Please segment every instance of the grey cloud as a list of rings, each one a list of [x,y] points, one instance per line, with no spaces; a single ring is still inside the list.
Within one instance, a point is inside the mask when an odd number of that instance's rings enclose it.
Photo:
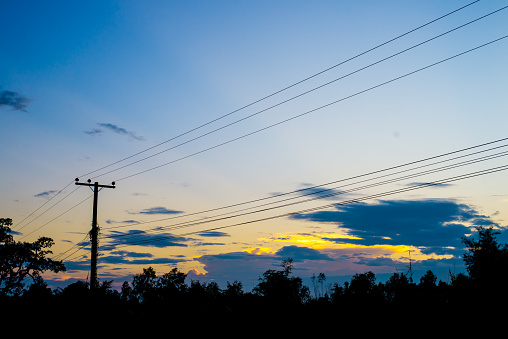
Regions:
[[[41,198],[48,198],[53,195],[59,191],[53,190],[49,190],[47,191],[46,191],[39,193],[35,195],[34,196],[34,197]]]
[[[88,131],[84,131],[84,133],[92,136],[98,135],[103,133],[103,130],[99,129],[95,128],[97,129],[92,129]]]
[[[276,252],[276,256],[283,258],[292,258],[296,262],[307,260],[333,260],[328,256],[321,253],[317,250],[305,247],[293,246],[285,246]]]
[[[149,215],[156,214],[178,214],[183,213],[182,211],[172,210],[168,209],[164,207],[153,207],[151,208],[145,209],[139,212],[132,214],[151,214]]]
[[[28,112],[26,109],[28,105],[32,100],[16,92],[7,90],[0,90],[0,108],[7,108],[11,110],[17,111]]]
[[[346,194],[346,192],[331,188],[321,187],[317,187],[307,183],[305,183],[301,185],[305,188],[303,188],[298,191],[298,194],[302,196],[308,196],[311,198],[315,197],[323,199],[335,199],[337,195],[342,195]]]
[[[120,245],[128,244],[137,246],[162,248],[167,247],[185,247],[189,246],[183,242],[189,241],[187,238],[175,236],[169,233],[149,233],[143,230],[129,230],[125,232],[115,231],[111,231],[110,237],[106,238],[110,241],[103,247],[113,247]]]
[[[144,141],[146,137],[140,136],[139,136],[134,132],[126,129],[117,125],[110,123],[98,123],[97,125],[102,128],[94,128],[83,132],[86,134],[93,136],[101,135],[105,131],[102,129],[105,129],[113,132],[117,134],[128,136],[131,140],[132,139],[140,141]]]
[[[424,185],[433,188],[442,188],[446,187],[453,186],[452,184],[448,184],[442,183],[444,184],[438,183],[440,184],[434,184],[430,185],[430,183],[424,182],[411,182],[413,183],[409,183],[405,186],[420,186]]]
[[[228,233],[215,231],[210,231],[206,232],[200,233],[197,235],[204,237],[230,237],[230,235]]]
[[[145,140],[145,138],[141,136],[137,136],[134,132],[126,130],[126,129],[110,123],[99,123],[98,125],[101,127],[105,128],[118,134],[125,135],[130,137],[136,140]]]

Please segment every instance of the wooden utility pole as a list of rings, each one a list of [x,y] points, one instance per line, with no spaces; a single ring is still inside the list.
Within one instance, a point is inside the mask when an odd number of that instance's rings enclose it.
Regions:
[[[88,183],[79,183],[79,178],[75,178],[75,184],[78,185],[93,187],[94,197],[93,205],[93,209],[92,228],[90,234],[92,248],[91,249],[91,257],[90,280],[90,288],[93,292],[97,288],[98,284],[97,279],[97,268],[98,246],[98,230],[97,221],[98,199],[98,193],[100,189],[105,188],[115,188],[115,181],[110,185],[99,185],[98,181],[92,184],[90,179],[88,179]]]

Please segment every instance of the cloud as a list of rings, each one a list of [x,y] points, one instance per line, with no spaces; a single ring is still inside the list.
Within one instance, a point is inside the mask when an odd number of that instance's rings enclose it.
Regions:
[[[105,128],[118,134],[129,136],[131,138],[137,140],[145,140],[145,138],[141,136],[137,136],[134,132],[130,131],[127,130],[114,124],[108,123],[99,123],[98,125],[101,127]]]
[[[107,222],[105,223],[110,224],[115,224],[119,223],[126,224],[135,224],[139,223],[139,221],[133,220],[126,220],[122,221],[118,222],[120,221],[116,221],[109,219],[105,221]]]
[[[151,208],[145,209],[139,212],[130,214],[147,214],[151,215],[156,214],[154,215],[161,214],[178,214],[183,213],[182,211],[172,210],[168,209],[164,207],[153,207]]]
[[[95,129],[90,130],[88,131],[84,131],[84,133],[92,136],[99,135],[103,133],[103,130],[95,128]]]
[[[0,90],[0,108],[7,108],[14,111],[21,111],[27,113],[29,112],[26,109],[28,105],[31,101],[30,99],[16,92],[12,91],[5,90]],[[0,88],[1,89],[1,85]]]
[[[34,197],[41,198],[48,198],[53,195],[59,191],[53,190],[47,190],[49,191],[45,191],[38,194],[34,195]]]
[[[277,251],[275,255],[279,257],[283,260],[283,259],[292,258],[294,262],[299,262],[309,260],[334,260],[327,255],[321,253],[317,250],[306,247],[302,247],[293,245],[289,246],[286,246]]]
[[[121,245],[125,245],[142,246],[162,248],[167,247],[172,247],[176,246],[181,247],[187,247],[188,245],[184,243],[190,239],[175,236],[169,233],[149,233],[143,230],[129,230],[125,232],[117,231],[111,231],[110,237],[103,239],[109,239],[108,243],[104,245],[106,248]]]
[[[149,253],[142,253],[127,251],[113,251],[108,254],[110,255],[101,256],[100,261],[101,264],[111,264],[146,265],[169,264],[173,265],[182,262],[182,258],[155,258],[153,254]]]
[[[309,198],[332,199],[337,199],[336,196],[346,194],[346,192],[331,188],[321,187],[317,187],[311,184],[303,183],[302,186],[305,187],[298,191],[298,194],[302,196],[309,196]]]
[[[197,235],[204,237],[230,237],[230,235],[224,232],[213,231],[210,231],[206,232],[200,233]]]
[[[366,245],[377,245],[381,244],[432,247],[449,247],[462,248],[461,239],[464,235],[471,234],[471,226],[498,226],[489,216],[482,215],[469,206],[450,200],[418,200],[416,201],[381,201],[376,204],[357,203],[339,207],[335,210],[296,215],[292,216],[291,219],[307,220],[322,223],[333,223],[342,229],[347,230],[348,234],[359,239],[338,239],[336,241]]]
[[[117,134],[128,136],[131,139],[142,141],[147,140],[142,136],[138,136],[135,132],[126,130],[126,129],[117,125],[110,123],[98,123],[97,125],[105,129],[113,132]],[[84,131],[84,133],[92,136],[100,135],[104,132],[103,129],[99,128],[95,128],[87,131]]]
[[[446,187],[453,186],[453,184],[449,184],[443,183],[433,184],[425,182],[411,182],[413,183],[409,183],[405,186],[411,187],[412,186],[420,186],[424,185],[431,188],[442,188]]]

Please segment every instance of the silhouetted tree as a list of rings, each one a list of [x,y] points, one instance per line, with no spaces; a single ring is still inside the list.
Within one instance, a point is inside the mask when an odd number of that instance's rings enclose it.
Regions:
[[[162,275],[157,278],[156,287],[158,294],[161,299],[175,301],[175,298],[180,298],[187,290],[187,285],[185,284],[185,280],[187,276],[185,273],[181,272],[176,268],[173,268],[171,271]]]
[[[263,277],[259,278],[260,282],[254,287],[253,292],[256,294],[264,297],[271,302],[288,305],[295,304],[303,304],[309,297],[309,291],[308,287],[304,286],[301,278],[297,277],[291,277],[293,266],[291,257],[287,260],[284,260],[282,264],[283,270],[268,270],[263,273]]]
[[[46,257],[48,254],[52,254],[52,251],[48,250],[54,243],[52,239],[47,237],[41,237],[32,243],[28,242],[16,242],[11,234],[12,219],[8,218],[0,218],[0,295],[17,295],[21,294],[25,285],[25,278],[29,277],[35,283],[40,285],[43,282],[42,273],[46,271],[52,271],[56,273],[67,270],[61,261],[55,261]]]
[[[231,284],[228,280],[227,282],[227,286],[225,290],[224,291],[224,296],[228,298],[238,298],[244,295],[245,292],[243,290],[243,284],[236,280],[232,283]]]
[[[386,282],[384,285],[385,297],[388,302],[394,304],[404,304],[414,302],[414,295],[410,292],[414,292],[414,285],[406,275],[401,273],[394,273]]]
[[[376,285],[375,283],[376,279],[375,275],[371,270],[362,274],[354,274],[349,285],[348,292],[354,295],[361,296],[366,296],[374,293],[374,290]]]
[[[432,288],[436,287],[437,278],[434,273],[430,270],[428,270],[425,275],[423,275],[420,279],[420,281],[419,286],[425,288]]]
[[[156,271],[151,267],[147,268],[143,268],[143,272],[140,274],[136,274],[133,279],[132,286],[131,297],[135,298],[140,302],[147,302],[156,298],[156,282],[157,278]]]
[[[462,240],[467,247],[467,251],[463,257],[469,276],[476,282],[482,285],[497,285],[501,282],[506,283],[508,258],[508,249],[506,243],[503,247],[497,242],[496,237],[500,232],[494,230],[492,227],[486,228],[480,226],[476,228],[477,232],[477,237],[464,237]]]

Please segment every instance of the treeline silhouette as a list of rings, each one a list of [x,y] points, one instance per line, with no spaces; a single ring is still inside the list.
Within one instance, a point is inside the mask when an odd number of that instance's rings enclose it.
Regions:
[[[346,322],[374,320],[385,321],[389,318],[431,317],[434,323],[448,321],[451,315],[480,310],[491,317],[507,311],[504,307],[496,307],[508,301],[507,285],[508,244],[500,245],[496,239],[498,233],[492,228],[478,227],[476,236],[462,239],[468,249],[463,257],[468,274],[450,274],[449,282],[439,281],[432,271],[427,271],[419,281],[413,281],[409,274],[395,273],[383,283],[377,282],[375,274],[371,271],[355,274],[350,281],[340,284],[327,284],[325,275],[321,273],[312,277],[312,286],[305,286],[301,278],[293,275],[294,264],[290,258],[282,262],[280,269],[270,269],[264,272],[256,286],[249,292],[245,292],[240,281],[228,282],[223,289],[215,282],[186,281],[187,275],[176,268],[160,275],[151,267],[146,268],[129,282],[125,281],[119,290],[112,288],[113,281],[102,281],[92,290],[86,281],[75,282],[64,288],[50,289],[42,279],[38,279],[21,293],[14,295],[3,294],[0,298],[3,319],[32,316],[38,320],[61,319],[86,319],[93,314],[108,321],[120,321],[126,325],[146,323],[197,319],[201,322],[234,321],[240,323],[262,319],[269,321],[285,319],[329,320]]]

